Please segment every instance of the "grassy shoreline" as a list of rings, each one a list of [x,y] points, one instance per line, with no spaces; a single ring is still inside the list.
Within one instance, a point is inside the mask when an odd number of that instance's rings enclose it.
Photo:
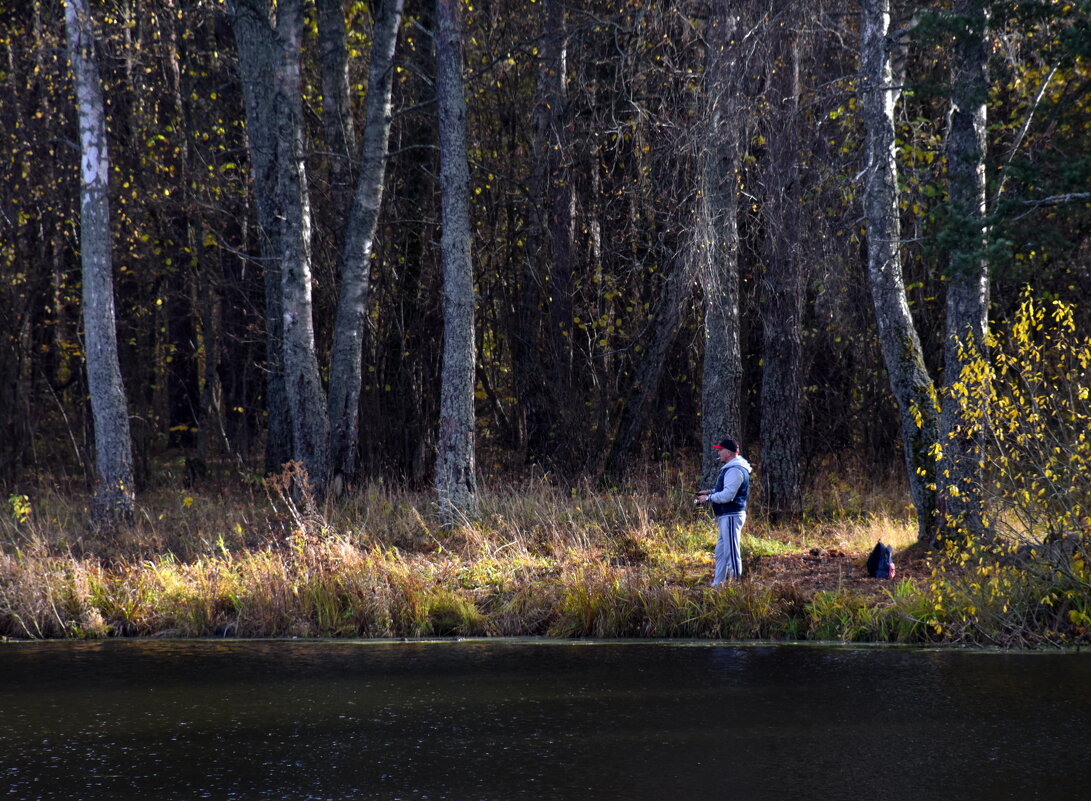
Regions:
[[[27,500],[21,522],[11,515],[0,525],[0,635],[11,638],[198,637],[354,637],[515,636],[931,643],[1013,646],[1057,646],[1087,642],[1087,628],[1078,624],[1087,600],[1069,595],[1045,604],[1049,594],[1033,575],[1008,575],[1005,582],[987,586],[955,556],[929,557],[914,545],[915,524],[897,490],[862,494],[847,484],[825,488],[822,509],[812,504],[805,524],[791,529],[774,528],[758,514],[748,522],[743,542],[745,579],[714,590],[708,586],[712,570],[713,524],[687,493],[673,491],[681,477],[661,474],[625,489],[561,488],[537,479],[483,491],[477,516],[450,531],[436,525],[431,496],[376,485],[324,507],[294,500],[277,481],[252,487],[244,499],[209,485],[199,491],[175,487],[144,496],[138,521],[107,539],[72,524],[82,513],[71,497],[47,493]],[[895,545],[903,571],[896,581],[860,580],[863,559],[877,538]]]

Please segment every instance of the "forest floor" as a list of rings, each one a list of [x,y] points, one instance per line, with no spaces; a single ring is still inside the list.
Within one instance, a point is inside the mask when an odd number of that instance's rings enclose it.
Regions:
[[[847,552],[837,548],[811,548],[800,552],[754,557],[749,566],[754,580],[761,582],[790,581],[810,596],[819,591],[849,590],[870,596],[881,596],[889,587],[891,582],[868,577],[866,563],[869,552]],[[896,574],[894,580],[908,579],[916,583],[926,583],[932,576],[932,566],[926,552],[918,548],[909,548],[895,555]]]
[[[808,505],[803,522],[790,527],[772,527],[757,508],[743,532],[744,579],[711,589],[715,527],[704,508],[695,508],[678,475],[661,475],[641,485],[607,490],[588,485],[565,488],[540,479],[492,485],[481,492],[476,515],[449,529],[438,525],[432,494],[375,485],[322,505],[294,496],[283,482],[256,480],[237,487],[211,481],[196,487],[177,482],[141,495],[133,524],[110,533],[87,530],[85,496],[48,488],[10,496],[8,514],[0,516],[0,636],[22,638],[138,636],[383,637],[449,636],[656,637],[923,642],[1049,643],[1088,639],[1086,591],[1059,590],[1030,575],[997,572],[963,580],[961,564],[930,553],[916,542],[916,523],[902,491],[842,478],[822,490],[823,505]],[[892,581],[867,577],[866,558],[877,540],[894,546],[897,575]]]

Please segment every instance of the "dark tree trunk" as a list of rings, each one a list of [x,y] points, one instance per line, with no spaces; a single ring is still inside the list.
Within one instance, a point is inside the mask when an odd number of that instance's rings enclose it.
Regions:
[[[476,500],[474,387],[475,383],[474,296],[469,208],[469,171],[466,144],[466,107],[463,84],[460,0],[436,0],[436,84],[438,100],[440,152],[440,180],[442,215],[441,256],[443,267],[443,303],[444,335],[440,418],[437,447],[436,482],[441,518],[445,525],[452,525],[459,516],[470,512]]]
[[[277,153],[273,71],[278,58],[278,48],[272,17],[271,0],[233,0],[228,6],[237,45],[247,124],[247,136],[254,196],[260,233],[262,270],[265,301],[265,347],[267,428],[265,466],[267,472],[278,472],[292,457],[292,427],[283,367],[283,312],[280,259],[281,244],[280,219],[277,209]]]
[[[200,401],[200,384],[198,368],[197,333],[194,324],[194,305],[191,298],[187,264],[174,264],[167,276],[167,300],[166,307],[168,348],[171,354],[167,367],[167,389],[169,430],[168,447],[190,448],[194,445],[198,428]]]
[[[83,268],[82,296],[87,377],[94,424],[96,481],[91,510],[92,524],[110,529],[131,518],[134,506],[132,450],[127,405],[118,359],[108,192],[110,167],[107,148],[106,115],[89,7],[86,0],[70,0],[65,6],[65,22],[69,57],[75,82],[75,92],[78,109],[81,164],[80,250]]]
[[[322,113],[326,143],[329,150],[329,180],[335,229],[339,229],[347,213],[352,191],[352,155],[355,150],[355,135],[349,87],[345,8],[343,0],[315,0],[318,34],[319,61],[322,91]]]
[[[693,291],[693,271],[690,253],[679,253],[672,259],[670,273],[663,278],[664,282],[654,318],[654,326],[650,343],[640,363],[632,386],[627,395],[619,418],[618,427],[605,463],[604,475],[614,480],[622,477],[634,446],[646,428],[652,405],[658,394],[663,375],[667,368],[667,355],[679,332],[685,311]]]
[[[766,266],[762,288],[762,341],[761,432],[760,466],[764,504],[772,521],[778,523],[798,520],[802,514],[802,483],[800,467],[803,283],[800,239],[806,235],[800,210],[798,104],[799,93],[799,45],[796,33],[780,22],[772,35],[772,57],[768,87],[767,140],[767,161],[764,184],[765,194]]]
[[[702,417],[702,462],[700,486],[712,486],[720,465],[711,446],[727,435],[742,441],[741,385],[743,376],[739,314],[738,237],[738,180],[744,97],[741,84],[749,45],[744,46],[738,33],[739,18],[720,4],[714,4],[708,31],[705,96],[701,129],[705,143],[700,155],[700,200],[698,204],[696,243],[699,276],[704,298],[705,336],[701,397]]]
[[[960,535],[978,536],[984,528],[981,505],[981,458],[972,405],[986,402],[982,376],[962,370],[986,350],[989,285],[985,216],[986,103],[989,89],[987,71],[988,14],[984,0],[956,0],[953,11],[958,28],[952,73],[951,111],[947,155],[952,250],[947,274],[946,331],[944,354],[944,387],[939,428],[939,440],[942,456],[937,466],[939,505],[945,518],[941,523],[946,531]],[[965,392],[970,400],[965,408],[956,397]]]
[[[175,257],[166,276],[167,347],[169,355],[167,374],[168,447],[189,448],[195,444],[201,421],[198,335],[195,324],[193,288],[195,284],[190,257],[200,251],[194,229],[196,215],[179,211],[162,223],[163,233],[172,240]],[[179,50],[179,38],[176,34],[177,17],[173,2],[167,1],[160,10],[157,25],[163,33],[165,48],[164,66],[171,99],[171,111],[176,122],[175,168],[179,190],[173,194],[181,199],[182,208],[197,206],[192,196],[191,185],[189,133],[192,129],[191,122],[187,117],[182,88],[182,55]]]
[[[540,45],[534,111],[532,190],[537,207],[532,232],[533,245],[521,275],[517,334],[514,348],[516,379],[524,425],[527,461],[555,467],[564,465],[567,451],[562,412],[571,396],[573,355],[572,326],[572,283],[575,266],[571,146],[566,119],[566,28],[563,3],[558,0],[544,0],[540,7]]]
[[[548,191],[548,213],[547,226],[552,262],[548,294],[550,315],[549,338],[553,368],[553,383],[560,398],[567,398],[572,383],[573,347],[572,335],[573,277],[575,268],[574,237],[574,188],[572,184],[571,146],[566,117],[567,93],[567,36],[563,2],[559,0],[543,0],[544,24],[539,78],[540,86],[539,124],[544,128],[545,150]]]

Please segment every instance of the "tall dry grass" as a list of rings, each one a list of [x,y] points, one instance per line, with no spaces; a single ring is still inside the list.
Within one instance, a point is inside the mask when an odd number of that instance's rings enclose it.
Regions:
[[[932,624],[930,586],[905,581],[880,594],[860,594],[844,588],[806,589],[790,581],[768,583],[749,578],[715,590],[707,586],[712,573],[713,526],[705,510],[696,508],[681,473],[660,470],[626,486],[605,491],[588,483],[562,488],[542,479],[493,484],[482,491],[475,516],[448,530],[439,525],[432,496],[377,484],[321,506],[291,492],[289,480],[252,483],[241,492],[168,486],[144,496],[132,526],[106,537],[81,527],[85,512],[71,495],[41,488],[7,511],[0,523],[0,635],[23,638],[134,636],[261,636],[384,637],[545,635],[559,637],[683,637],[919,641],[951,638]],[[812,490],[804,523],[788,528],[771,526],[757,510],[748,523],[742,547],[749,556],[800,553],[817,547],[864,553],[879,539],[899,547],[912,543],[916,527],[898,487],[872,487],[840,477]]]

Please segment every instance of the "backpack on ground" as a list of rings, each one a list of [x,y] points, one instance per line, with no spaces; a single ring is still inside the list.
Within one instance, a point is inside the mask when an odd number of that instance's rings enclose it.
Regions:
[[[892,547],[879,541],[867,559],[867,572],[870,577],[877,578],[894,579],[896,571],[892,554]]]

